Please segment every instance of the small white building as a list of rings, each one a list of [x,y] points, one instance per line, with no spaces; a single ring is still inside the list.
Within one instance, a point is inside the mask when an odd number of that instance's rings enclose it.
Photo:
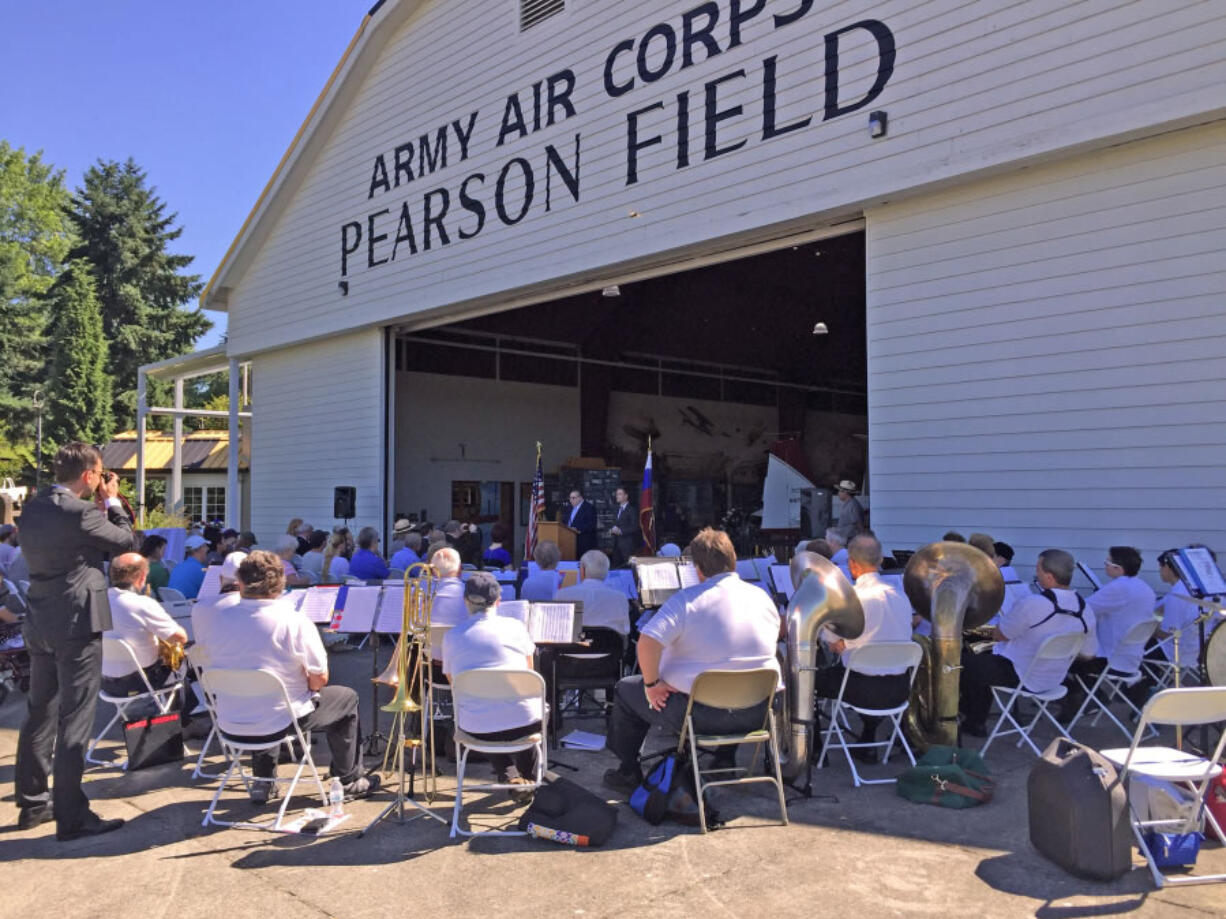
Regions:
[[[800,434],[813,472],[870,482],[874,528],[887,547],[914,548],[950,529],[986,531],[1015,545],[1021,566],[1047,545],[1062,545],[1096,566],[1109,544],[1135,544],[1147,554],[1195,540],[1226,548],[1226,398],[1226,8],[1194,0],[997,0],[620,2],[589,0],[385,0],[370,12],[202,297],[203,307],[229,311],[228,358],[251,363],[257,399],[251,442],[253,529],[276,532],[290,516],[330,519],[335,485],[356,487],[357,522],[389,524],[394,509],[446,518],[454,483],[523,483],[532,477],[535,441],[545,442],[547,466],[589,455],[632,470],[652,432],[664,482],[684,479],[686,495],[723,488],[726,501],[777,435]]]

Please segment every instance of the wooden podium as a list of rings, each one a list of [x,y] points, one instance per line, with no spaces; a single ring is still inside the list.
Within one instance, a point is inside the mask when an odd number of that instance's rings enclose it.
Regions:
[[[576,542],[577,530],[558,522],[538,521],[537,528],[537,541],[554,541],[558,546],[563,560],[576,560]]]

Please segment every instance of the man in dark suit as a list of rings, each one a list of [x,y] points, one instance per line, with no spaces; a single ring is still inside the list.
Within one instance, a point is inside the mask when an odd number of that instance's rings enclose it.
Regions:
[[[16,764],[16,801],[20,809],[19,828],[30,828],[55,818],[58,838],[65,841],[118,829],[123,819],[104,820],[92,811],[81,787],[85,751],[93,726],[102,665],[101,633],[112,626],[103,559],[134,549],[134,533],[118,499],[118,478],[112,473],[103,474],[100,452],[90,445],[74,441],[59,449],[54,460],[56,482],[26,504],[21,519],[21,537],[31,574],[24,638],[32,662],[27,717],[19,735]],[[105,501],[106,512],[88,498],[95,493]],[[55,753],[52,789],[47,788]]]
[[[576,539],[576,558],[580,558],[588,551],[596,548],[597,515],[594,506],[586,501],[581,491],[575,489],[570,492],[569,498],[571,510],[566,521],[566,525],[578,531]]]
[[[641,547],[642,539],[637,508],[630,504],[628,493],[625,488],[619,487],[615,492],[617,507],[614,524],[610,531],[614,537],[614,546],[611,565],[618,567],[626,565],[631,557]]]

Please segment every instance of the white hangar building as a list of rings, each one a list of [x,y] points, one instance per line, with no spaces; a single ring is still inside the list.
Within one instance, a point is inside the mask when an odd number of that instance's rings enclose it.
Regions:
[[[371,10],[202,297],[202,306],[230,313],[226,358],[252,368],[250,525],[263,538],[297,515],[322,525],[332,519],[334,485],[356,487],[356,523],[389,526],[394,510],[448,518],[458,494],[467,506],[493,499],[520,524],[520,488],[532,477],[538,440],[548,469],[591,456],[632,475],[653,434],[659,484],[693,524],[760,489],[766,447],[782,434],[798,435],[819,485],[846,477],[868,482],[873,525],[888,549],[920,546],[950,528],[985,531],[1014,544],[1024,565],[1045,545],[1063,545],[1096,566],[1111,543],[1139,545],[1151,574],[1156,551],[1198,540],[1226,549],[1226,11],[1221,3],[1196,0],[841,0],[622,0],[385,0]]]

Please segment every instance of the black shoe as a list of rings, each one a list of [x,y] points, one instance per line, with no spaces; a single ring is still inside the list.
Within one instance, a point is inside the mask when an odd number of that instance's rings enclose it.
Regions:
[[[987,735],[986,725],[982,722],[976,722],[964,721],[960,726],[960,730],[962,734],[979,738],[985,738]]]
[[[377,791],[381,785],[381,776],[375,771],[366,776],[362,776],[343,786],[345,800],[351,800],[365,798]]]
[[[603,776],[603,784],[614,790],[629,794],[636,790],[642,782],[642,777],[640,773],[624,771],[620,768],[606,770]]]
[[[77,839],[101,835],[118,829],[126,823],[123,818],[103,819],[91,813],[84,824],[72,830],[57,829],[56,836],[58,841],[69,841]]]
[[[18,820],[18,829],[23,830],[31,829],[54,819],[53,806],[48,804],[21,809]]]
[[[257,806],[264,806],[279,799],[282,794],[280,785],[273,778],[254,778],[249,793],[250,801]]]

